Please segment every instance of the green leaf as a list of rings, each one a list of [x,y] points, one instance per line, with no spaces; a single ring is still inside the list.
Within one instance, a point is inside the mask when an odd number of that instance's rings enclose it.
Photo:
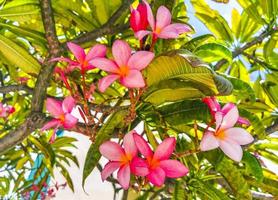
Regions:
[[[184,124],[191,122],[195,120],[201,120],[207,122],[209,121],[210,117],[210,113],[208,108],[204,103],[199,100],[186,100],[184,101],[178,102],[165,105],[157,108],[158,111],[161,115],[167,122],[173,126]]]
[[[263,16],[263,13],[261,9],[258,9],[259,7],[258,1],[248,0],[237,0],[239,4],[243,7],[244,11],[247,12],[247,13],[249,16],[250,17],[258,23],[260,24],[264,24],[265,23],[262,17],[260,16]]]
[[[39,17],[40,17],[40,8],[38,4],[39,3],[27,3],[19,5],[13,4],[15,5],[9,4],[8,4],[3,8],[0,9],[0,17],[14,21],[25,22],[33,20]]]
[[[215,166],[216,171],[222,174],[222,175],[226,180],[232,189],[236,199],[243,199],[248,200],[253,198],[249,189],[249,185],[245,179],[244,179],[243,175],[234,164],[232,160],[231,160],[225,156],[224,156],[219,161],[219,150],[214,150],[216,151],[212,151],[205,153],[205,156],[209,161],[211,163]]]
[[[243,109],[239,109],[239,113],[241,117],[247,118],[250,122],[253,128],[253,130],[259,139],[264,139],[266,135],[265,128],[260,118],[256,115]]]
[[[25,72],[27,73],[38,74],[40,67],[40,65],[35,58],[30,55],[28,51],[27,51],[23,48],[11,40],[6,37],[2,35],[0,35],[0,53],[11,63],[15,64]]]
[[[51,144],[52,148],[58,148],[68,146],[72,147],[72,144],[70,144],[77,141],[77,139],[71,137],[63,136],[64,137],[59,137],[55,139],[54,143]]]
[[[65,178],[68,185],[72,191],[73,193],[74,191],[74,186],[72,180],[72,179],[69,172],[67,170],[61,163],[57,162],[57,166],[61,168],[60,173],[61,171],[61,173],[64,177]]]
[[[278,70],[278,61],[277,59],[278,55],[277,51],[274,50],[278,48],[278,32],[276,32],[276,33],[272,35],[270,39],[268,40],[264,46],[264,57],[265,59],[273,68],[274,69]]]
[[[221,60],[222,59],[224,59],[231,63],[233,58],[232,57],[232,52],[226,47],[220,44],[214,43],[208,43],[197,47],[194,52],[197,56],[201,57],[205,62],[209,62],[209,63]]]
[[[230,29],[228,24],[224,18],[215,10],[213,10],[208,6],[204,0],[191,0],[191,2],[195,10],[195,14],[206,26],[216,37],[223,40],[228,42],[232,42],[233,41],[233,37],[231,29]]]
[[[243,62],[241,60],[237,60],[233,62],[231,67],[230,74],[232,76],[248,83],[250,80],[249,74],[247,69]]]
[[[146,76],[147,80],[148,89],[145,94],[143,98],[147,101],[157,104],[191,98],[200,98],[206,95],[214,95],[219,94],[226,95],[231,93],[232,89],[231,84],[226,79],[216,75],[212,70],[205,66],[200,64],[200,61],[191,55],[186,54],[182,51],[176,52],[172,51],[162,55],[155,58],[145,71]]]
[[[182,182],[181,181],[177,181],[176,179],[175,183],[176,181],[175,185],[174,190],[172,197],[172,200],[184,200],[186,195],[185,190],[185,189]]]
[[[243,157],[241,162],[245,164],[245,168],[248,175],[252,175],[253,176],[260,182],[262,182],[263,178],[264,178],[263,173],[263,171],[261,165],[255,156],[250,153],[246,151],[244,151]]]
[[[127,113],[127,111],[125,110],[119,110],[111,115],[107,121],[101,128],[98,132],[95,141],[90,147],[87,153],[83,170],[83,172],[82,185],[84,189],[85,180],[91,173],[98,163],[100,158],[101,158],[101,155],[99,151],[99,147],[104,141],[109,140],[112,136],[114,132],[115,129],[120,127],[122,124]]]
[[[10,182],[9,178],[5,177],[0,177],[0,195],[3,196],[8,195],[10,187]]]

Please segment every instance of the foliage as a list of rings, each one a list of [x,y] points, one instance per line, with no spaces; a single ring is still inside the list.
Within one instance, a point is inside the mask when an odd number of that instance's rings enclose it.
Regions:
[[[257,192],[277,196],[278,177],[267,164],[270,160],[277,167],[278,160],[277,153],[278,140],[277,136],[278,118],[278,66],[277,59],[278,35],[277,28],[278,4],[276,0],[243,0],[231,1],[191,0],[189,4],[194,8],[195,16],[211,33],[195,36],[194,24],[190,24],[192,31],[188,34],[182,34],[179,38],[167,40],[158,39],[156,45],[151,48],[151,39],[146,39],[145,50],[152,49],[156,56],[143,72],[147,86],[141,89],[128,90],[119,83],[114,83],[103,93],[93,87],[106,73],[98,69],[89,70],[85,75],[76,69],[66,74],[69,88],[61,78],[61,74],[52,73],[50,79],[45,78],[48,85],[46,96],[60,100],[69,95],[75,95],[78,104],[76,108],[82,119],[72,130],[87,136],[92,142],[87,154],[83,172],[83,186],[92,171],[103,168],[99,163],[101,155],[98,149],[102,142],[113,138],[121,143],[124,134],[136,127],[140,122],[144,122],[144,133],[152,147],[156,148],[161,141],[169,136],[177,137],[177,145],[173,156],[189,168],[189,175],[178,179],[167,179],[161,189],[147,184],[144,188],[134,187],[129,189],[129,197],[140,199],[230,199],[258,199]],[[42,5],[47,0],[0,0],[0,102],[14,106],[15,112],[6,117],[0,119],[0,146],[5,139],[12,136],[31,114],[44,111],[33,110],[34,95],[40,86],[38,82],[47,66],[56,65],[64,70],[66,65],[62,62],[47,61],[53,57],[48,33],[45,29],[42,14],[43,10]],[[79,161],[71,152],[71,148],[76,148],[75,144],[76,140],[70,134],[58,136],[53,143],[49,143],[51,136],[56,133],[52,130],[41,132],[42,123],[27,128],[19,143],[13,144],[0,153],[0,197],[20,199],[27,192],[33,191],[34,184],[40,187],[31,198],[42,198],[41,193],[44,189],[44,184],[50,178],[54,179],[54,171],[60,171],[65,178],[69,187],[74,191],[74,186],[69,169],[73,164],[79,166]],[[59,54],[68,59],[71,55],[66,46],[66,42],[76,42],[86,49],[98,43],[106,45],[108,49],[107,55],[111,58],[111,46],[116,39],[126,40],[132,48],[144,50],[128,27],[130,4],[137,5],[139,1],[120,0],[56,0],[51,2],[57,37],[60,44]],[[217,96],[221,103],[233,102],[237,105],[241,116],[249,120],[252,125],[243,127],[254,136],[255,140],[252,144],[244,146],[243,160],[239,163],[232,161],[219,150],[199,152],[199,144],[206,126],[211,120],[209,109],[200,99],[207,96]],[[151,0],[151,6],[155,12],[160,5],[164,5],[171,11],[174,22],[187,23],[189,18],[185,4],[180,0],[163,1],[159,0]],[[243,10],[232,9],[231,21],[227,21],[218,11],[210,7],[218,2],[222,6],[231,6],[231,2],[237,2]],[[115,180],[113,176],[108,180],[114,184]],[[44,115],[42,121],[46,122],[49,118]],[[137,191],[136,198],[131,190]],[[114,188],[117,193],[122,188]],[[42,161],[37,163],[38,157]]]

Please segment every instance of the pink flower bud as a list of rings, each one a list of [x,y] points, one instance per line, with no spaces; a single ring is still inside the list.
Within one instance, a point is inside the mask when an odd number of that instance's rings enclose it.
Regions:
[[[146,29],[149,24],[147,18],[147,9],[146,4],[142,2],[143,3],[139,3],[138,7],[135,9],[134,10],[131,6],[130,26],[133,30],[135,32],[142,30],[146,30]]]

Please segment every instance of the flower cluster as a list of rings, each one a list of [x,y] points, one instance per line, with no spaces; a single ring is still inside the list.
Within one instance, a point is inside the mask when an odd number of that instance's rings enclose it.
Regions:
[[[206,98],[205,97],[204,101],[209,107],[213,118],[213,122],[215,122],[215,129],[209,130],[207,129],[203,136],[200,146],[202,151],[206,151],[214,149],[219,147],[226,155],[235,161],[239,162],[242,158],[243,153],[242,149],[240,145],[245,145],[251,143],[254,139],[244,128],[234,127],[237,122],[243,124],[243,123],[249,125],[249,121],[243,118],[239,117],[238,109],[233,103],[227,103],[221,110],[221,107],[214,97]]]
[[[139,135],[134,130],[127,134],[126,134],[123,140],[123,147],[118,144],[118,143],[111,141],[104,142],[100,147],[99,150],[103,156],[107,158],[109,161],[105,166],[101,174],[102,180],[106,179],[115,171],[119,169],[117,173],[117,178],[120,184],[124,189],[128,189],[130,184],[130,178],[131,174],[138,176],[145,177],[147,181],[151,183],[156,186],[162,186],[164,182],[166,177],[173,178],[178,178],[184,176],[188,173],[188,170],[183,164],[176,160],[171,160],[169,159],[175,148],[176,140],[172,137],[165,139],[156,149],[154,153],[148,144],[143,137]],[[139,151],[141,155],[137,155]]]
[[[0,118],[5,118],[7,117],[11,114],[15,112],[15,108],[14,107],[9,105],[5,105],[0,102]]]
[[[171,19],[172,17],[170,11],[164,6],[160,6],[157,11],[156,16],[156,21],[153,15],[153,13],[150,6],[147,2],[148,1],[143,0],[141,4],[140,2],[136,10],[132,8],[131,9],[130,25],[134,32],[135,32],[135,36],[140,40],[142,40],[145,36],[150,35],[152,36],[152,42],[155,43],[158,38],[167,39],[174,38],[178,38],[180,34],[186,33],[191,31],[190,27],[184,24],[180,23],[175,23],[171,24]],[[151,30],[147,30],[148,25],[150,25]]]

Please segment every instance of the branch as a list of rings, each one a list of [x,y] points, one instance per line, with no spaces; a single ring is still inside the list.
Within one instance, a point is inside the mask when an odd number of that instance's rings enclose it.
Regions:
[[[259,36],[255,37],[254,40],[251,41],[247,43],[243,46],[241,48],[237,49],[236,50],[232,52],[232,57],[234,58],[240,55],[241,54],[247,49],[257,44],[262,43],[263,40],[267,37],[274,33],[275,30],[273,29],[274,30],[266,31],[262,32]],[[214,69],[216,70],[220,69],[221,66],[227,63],[227,60],[223,59],[221,60],[215,65]]]
[[[254,56],[244,52],[241,53],[249,59],[249,60],[253,60],[254,62],[260,64],[260,65],[268,67],[269,65],[269,64],[259,59]]]
[[[92,31],[84,34],[77,38],[72,40],[71,42],[78,44],[80,44],[97,39],[99,37],[103,36],[107,34],[115,34],[121,32],[125,30],[129,27],[129,24],[115,25],[115,23],[121,16],[124,13],[128,10],[130,5],[131,5],[131,0],[124,0],[122,4],[119,8],[104,25],[99,28]],[[63,47],[66,48],[66,43],[62,43]]]
[[[267,135],[269,135],[273,133],[278,131],[278,120],[276,120],[272,125],[267,128],[266,127],[266,131]]]
[[[13,92],[24,91],[30,94],[34,93],[33,92],[33,89],[25,85],[7,85],[9,86],[4,86],[0,87],[0,93],[5,94],[10,93],[8,92]]]
[[[1,154],[8,150],[8,149],[21,142],[31,133],[36,129],[42,126],[44,121],[44,116],[41,112],[43,108],[44,100],[46,96],[46,90],[50,81],[52,73],[56,63],[50,63],[45,62],[42,66],[39,74],[37,80],[34,90],[32,99],[31,112],[23,124],[18,127],[15,131],[9,133],[0,139],[0,154]],[[47,40],[48,45],[49,55],[47,60],[55,57],[59,57],[61,54],[61,50],[59,46],[60,45],[56,35],[55,24],[51,4],[51,0],[40,0],[42,19],[45,31],[45,35]]]

